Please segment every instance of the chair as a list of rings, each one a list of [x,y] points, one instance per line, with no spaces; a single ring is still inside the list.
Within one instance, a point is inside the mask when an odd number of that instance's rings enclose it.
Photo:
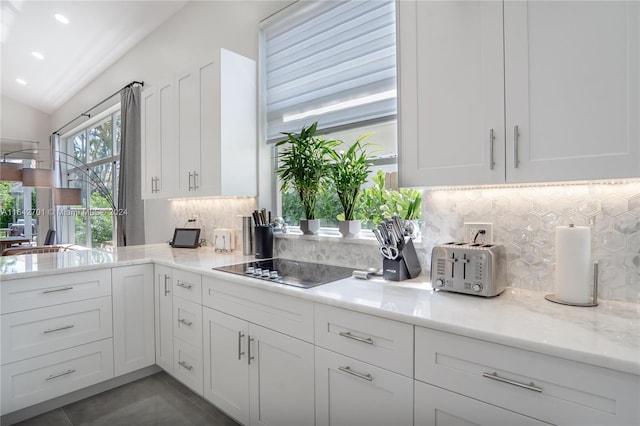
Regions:
[[[49,229],[47,232],[43,245],[47,246],[55,244],[55,237],[56,231],[53,229]]]
[[[66,251],[68,249],[63,246],[58,246],[51,245],[47,246],[40,246],[18,247],[13,247],[7,248],[2,251],[1,256],[11,256],[27,254],[46,253],[50,253],[62,251]]]

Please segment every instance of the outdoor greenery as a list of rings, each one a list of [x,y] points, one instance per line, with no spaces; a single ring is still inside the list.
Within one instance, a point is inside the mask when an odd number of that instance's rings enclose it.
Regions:
[[[341,142],[333,140],[326,140],[321,136],[315,136],[317,125],[317,121],[307,128],[303,127],[300,133],[284,133],[288,138],[275,145],[285,147],[278,153],[279,167],[276,171],[282,180],[281,191],[286,194],[291,188],[296,191],[302,204],[305,219],[314,219],[318,194],[326,189],[330,168],[327,158],[330,151]]]
[[[11,192],[12,182],[0,182],[0,228],[8,228],[9,224],[13,223],[13,211],[15,207],[15,199]]]
[[[357,199],[354,211],[354,219],[361,220],[363,229],[371,229],[375,227],[385,218],[389,218],[396,214],[403,219],[422,219],[421,209],[422,195],[420,190],[403,188],[398,191],[385,188],[385,173],[380,170],[372,177],[373,185],[363,188]],[[316,216],[327,220],[323,226],[336,227],[339,219],[343,212],[337,195],[333,190],[319,192],[316,207]],[[302,206],[295,192],[282,193],[282,208],[285,221],[292,225],[297,225],[303,211]]]

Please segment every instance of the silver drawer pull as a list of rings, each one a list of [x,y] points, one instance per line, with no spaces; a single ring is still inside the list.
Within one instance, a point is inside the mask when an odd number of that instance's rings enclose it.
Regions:
[[[519,132],[519,128],[516,124],[516,126],[514,126],[514,168],[518,168],[519,166],[519,138],[520,134]]]
[[[537,392],[542,392],[542,388],[535,386],[534,381],[527,384],[519,382],[509,379],[498,376],[497,372],[489,373],[483,371],[483,377],[498,381],[520,387]]]
[[[365,338],[357,336],[351,334],[351,332],[339,332],[339,335],[348,338],[361,342],[373,345],[373,341],[371,337]]]
[[[190,371],[193,370],[193,366],[190,365],[183,361],[179,361],[178,364],[184,368]]]
[[[187,320],[183,319],[178,319],[178,322],[190,327],[193,323]]]
[[[365,374],[357,372],[353,370],[348,366],[344,367],[340,366],[338,368],[339,370],[357,377],[368,381],[372,381],[373,379],[372,375],[370,374]]]
[[[67,325],[57,328],[44,330],[43,334],[44,333],[50,333],[63,330],[69,329],[74,327],[74,325]]]
[[[192,285],[191,284],[187,284],[180,281],[178,281],[177,286],[190,290],[192,287]]]
[[[55,374],[49,376],[44,380],[49,380],[64,376],[75,372],[77,370],[73,369],[70,369],[66,371],[61,373]]]
[[[243,339],[244,335],[241,330],[238,333],[238,360],[241,360],[241,356],[244,355],[244,352],[242,352],[241,347],[242,337]]]
[[[75,287],[70,286],[72,287],[65,287],[57,289],[50,290],[46,290],[42,292],[44,294],[57,292],[71,290]]]
[[[494,140],[495,142],[494,130],[492,127],[490,130],[489,142],[490,140],[490,152],[489,165],[490,170],[494,170],[495,165],[494,150]]]

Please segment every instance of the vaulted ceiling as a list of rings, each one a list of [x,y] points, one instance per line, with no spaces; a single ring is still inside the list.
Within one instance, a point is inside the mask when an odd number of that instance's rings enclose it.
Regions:
[[[160,25],[184,6],[187,1],[57,1],[1,0],[0,30],[1,50],[1,72],[0,93],[49,114],[57,109]],[[64,15],[70,21],[67,25],[55,19],[54,14]],[[43,60],[34,56],[33,52],[41,53]],[[25,84],[18,83],[17,79],[23,80]]]

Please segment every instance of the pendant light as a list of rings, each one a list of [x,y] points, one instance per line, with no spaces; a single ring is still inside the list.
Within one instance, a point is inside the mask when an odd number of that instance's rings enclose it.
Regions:
[[[22,172],[22,185],[29,187],[55,187],[55,183],[54,172],[52,169],[36,168],[24,168]]]
[[[0,162],[0,181],[8,181],[15,182],[22,181],[23,175],[23,165],[20,163],[6,162],[2,161],[4,162]]]
[[[82,205],[82,190],[78,188],[54,188],[53,197],[54,205]]]

